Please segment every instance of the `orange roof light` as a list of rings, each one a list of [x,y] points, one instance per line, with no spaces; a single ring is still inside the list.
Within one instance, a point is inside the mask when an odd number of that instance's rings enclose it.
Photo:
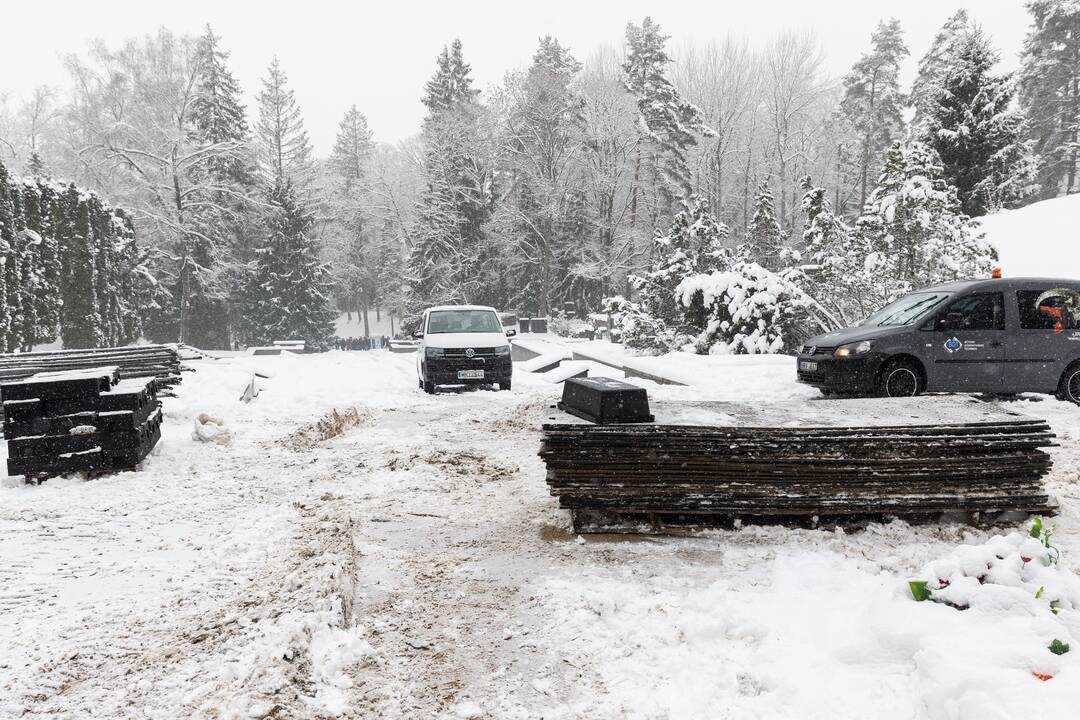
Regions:
[[[992,279],[1002,279],[1002,271],[1000,267],[994,267],[991,275]]]

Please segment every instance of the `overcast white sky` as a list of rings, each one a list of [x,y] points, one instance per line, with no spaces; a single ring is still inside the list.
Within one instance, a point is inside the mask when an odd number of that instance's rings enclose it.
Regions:
[[[275,52],[289,76],[304,114],[306,126],[319,154],[328,152],[345,109],[354,102],[368,118],[377,140],[394,142],[416,133],[425,112],[419,98],[442,46],[458,35],[481,89],[499,81],[508,69],[527,65],[540,35],[554,34],[582,60],[599,45],[621,41],[627,21],[651,15],[677,43],[734,33],[762,43],[782,28],[814,28],[825,45],[829,70],[840,76],[868,46],[870,34],[881,17],[899,17],[912,53],[904,80],[910,80],[915,64],[944,20],[960,7],[967,7],[1003,51],[1002,69],[1013,69],[1029,22],[1022,0],[904,0],[900,2],[805,0],[623,0],[602,3],[588,0],[541,0],[531,3],[489,0],[449,2],[290,0],[185,0],[179,3],[150,0],[62,0],[50,2],[4,0],[5,27],[0,28],[0,90],[18,98],[39,84],[61,84],[66,79],[58,56],[83,49],[90,37],[101,37],[111,44],[165,25],[178,32],[198,33],[208,21],[232,53],[231,65],[253,110],[261,76]]]

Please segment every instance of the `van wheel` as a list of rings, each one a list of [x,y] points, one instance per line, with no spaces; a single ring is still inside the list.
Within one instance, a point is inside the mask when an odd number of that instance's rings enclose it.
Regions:
[[[924,383],[921,370],[915,363],[907,360],[896,360],[888,363],[879,374],[877,389],[878,397],[912,397],[920,394],[924,389]]]
[[[511,390],[511,381],[507,380],[499,383],[499,391],[507,391]]]
[[[1080,361],[1070,366],[1064,373],[1060,382],[1057,395],[1058,399],[1078,404],[1080,404]]]
[[[436,390],[434,382],[425,380],[422,384],[423,389],[425,393],[430,394],[435,394]]]

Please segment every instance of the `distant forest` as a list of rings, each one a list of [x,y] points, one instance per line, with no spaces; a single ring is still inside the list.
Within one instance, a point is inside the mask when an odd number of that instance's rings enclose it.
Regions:
[[[988,270],[994,259],[972,220],[990,212],[1080,190],[1080,6],[1065,0],[1031,0],[1031,25],[1016,74],[998,73],[999,50],[966,10],[949,17],[928,48],[908,48],[899,21],[887,19],[868,31],[865,52],[842,78],[824,71],[824,48],[811,32],[782,32],[760,47],[733,37],[677,48],[651,18],[631,22],[611,46],[582,55],[551,37],[539,38],[531,63],[483,92],[473,82],[467,47],[452,38],[433,61],[431,80],[416,90],[428,113],[417,136],[393,146],[373,137],[360,106],[346,112],[329,156],[315,157],[285,70],[275,58],[266,70],[256,108],[245,108],[229,63],[228,38],[178,36],[167,29],[111,47],[99,42],[65,59],[71,83],[0,103],[0,238],[7,263],[0,295],[0,339],[10,350],[62,337],[70,345],[128,342],[133,335],[217,348],[300,336],[315,345],[329,343],[336,313],[381,310],[405,319],[432,303],[471,302],[532,315],[557,315],[564,304],[616,315],[628,343],[648,351],[693,343],[701,351],[754,352],[789,348],[806,332],[849,322],[913,286]],[[37,196],[62,206],[54,233],[27,219],[26,203]],[[912,51],[921,57],[912,87],[900,86],[899,66]],[[56,308],[40,298],[64,297]]]

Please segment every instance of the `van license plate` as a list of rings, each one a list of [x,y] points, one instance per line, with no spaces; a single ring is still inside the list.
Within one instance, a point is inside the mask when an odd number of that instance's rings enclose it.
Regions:
[[[484,370],[463,370],[457,372],[457,378],[460,380],[477,380],[484,379]]]
[[[799,370],[806,372],[816,372],[818,368],[818,363],[813,361],[799,361]]]

